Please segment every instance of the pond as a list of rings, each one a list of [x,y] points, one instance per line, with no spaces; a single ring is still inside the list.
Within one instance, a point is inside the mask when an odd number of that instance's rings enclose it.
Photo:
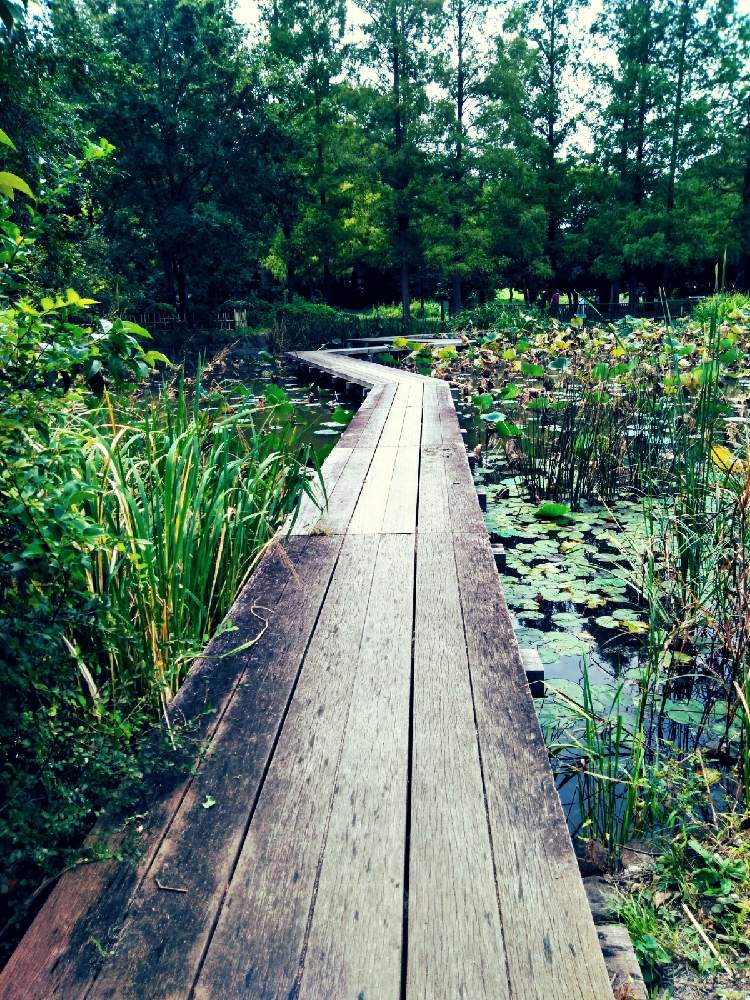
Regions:
[[[548,505],[530,502],[524,483],[512,473],[502,448],[488,448],[488,427],[471,402],[454,390],[456,408],[469,453],[475,457],[474,481],[487,495],[486,525],[492,541],[506,549],[506,567],[501,575],[504,592],[520,648],[537,650],[545,669],[545,698],[535,700],[538,716],[554,759],[558,788],[573,834],[578,830],[581,818],[576,770],[585,751],[579,739],[582,715],[576,706],[582,706],[602,720],[622,719],[627,729],[643,711],[643,733],[652,753],[689,751],[698,745],[709,757],[726,733],[726,703],[711,697],[692,658],[673,650],[669,656],[686,661],[678,679],[657,686],[644,679],[649,669],[649,610],[643,598],[644,554],[647,545],[646,502],[642,497],[618,498],[603,504],[581,502],[578,511],[568,511],[564,517],[539,516]],[[643,691],[648,691],[649,702],[641,706]]]
[[[236,386],[238,391],[262,401],[266,398],[270,386],[278,386],[295,408],[291,417],[299,429],[302,442],[313,447],[318,463],[322,462],[337,442],[358,404],[352,400],[300,378],[294,367],[281,358],[275,359],[253,340],[249,343],[239,339],[228,342],[225,335],[211,333],[183,340],[161,343],[160,348],[174,363],[180,365],[188,377],[192,377],[199,366],[203,368],[204,378],[208,375],[208,384],[220,382],[226,387]]]

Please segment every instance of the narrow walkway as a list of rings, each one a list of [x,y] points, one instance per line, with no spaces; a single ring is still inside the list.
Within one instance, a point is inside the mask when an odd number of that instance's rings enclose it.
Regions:
[[[333,353],[299,353],[299,361],[372,389],[324,466],[328,503],[324,512],[305,501],[289,542],[269,552],[229,614],[235,629],[216,638],[174,702],[173,721],[189,720],[207,749],[195,773],[158,774],[145,783],[143,811],[135,821],[140,852],[137,862],[113,861],[83,867],[61,879],[0,978],[0,998],[163,998],[317,1000],[607,1000],[612,994],[551,773],[475,492],[448,385]]]

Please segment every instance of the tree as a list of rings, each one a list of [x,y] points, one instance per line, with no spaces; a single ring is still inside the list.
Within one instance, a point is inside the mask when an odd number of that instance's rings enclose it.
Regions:
[[[293,293],[297,265],[307,267],[309,279],[321,281],[325,300],[330,302],[332,291],[332,263],[340,237],[339,206],[336,190],[340,183],[339,152],[343,120],[341,97],[343,86],[340,80],[347,51],[344,42],[346,12],[344,0],[312,0],[308,4],[295,0],[273,0],[263,8],[263,18],[268,34],[269,66],[273,81],[272,90],[278,100],[273,109],[296,142],[296,174],[303,190],[295,200],[295,191],[287,191],[290,203],[282,216],[288,290]]]
[[[398,269],[402,315],[405,324],[410,320],[411,288],[410,275],[413,253],[411,225],[414,213],[420,170],[424,165],[423,132],[428,105],[426,90],[431,62],[428,42],[441,16],[441,8],[437,0],[361,0],[360,5],[369,16],[365,29],[367,41],[361,53],[363,61],[375,72],[376,82],[371,90],[372,102],[368,125],[377,141],[379,172],[392,197],[390,209],[394,221],[396,261]]]
[[[285,177],[287,139],[269,116],[260,65],[245,48],[243,31],[234,20],[230,0],[85,0],[56,12],[56,31],[67,40],[76,29],[73,15],[93,26],[94,45],[84,57],[86,69],[71,81],[71,89],[98,133],[105,136],[116,146],[116,170],[99,193],[114,269],[124,280],[152,297],[175,305],[181,310],[214,304],[253,286],[258,277],[258,262],[271,235]]]

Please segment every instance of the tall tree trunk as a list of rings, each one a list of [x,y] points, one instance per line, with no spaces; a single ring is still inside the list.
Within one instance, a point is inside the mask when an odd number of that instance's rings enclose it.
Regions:
[[[456,134],[454,170],[452,227],[454,232],[454,269],[451,275],[451,292],[450,311],[452,316],[456,316],[462,309],[462,281],[461,274],[457,267],[463,218],[462,207],[464,174],[463,161],[463,140],[465,93],[464,33],[465,27],[465,13],[463,0],[457,0],[456,13],[457,62],[456,117]]]
[[[646,122],[648,103],[648,86],[650,58],[649,46],[650,42],[649,24],[650,24],[650,4],[646,6],[649,13],[649,23],[641,26],[638,90],[636,123],[635,166],[633,180],[633,203],[637,208],[642,205],[645,193],[644,168],[646,137]],[[633,309],[637,306],[639,273],[636,265],[631,264],[628,270],[629,307]]]
[[[670,159],[666,199],[665,235],[667,247],[667,258],[664,262],[661,284],[665,290],[665,294],[669,294],[669,287],[671,283],[672,264],[669,255],[672,250],[673,236],[672,214],[674,209],[676,174],[682,126],[683,95],[684,91],[686,55],[690,18],[690,0],[681,0],[679,31],[679,48],[677,64],[677,79],[670,149]]]
[[[399,261],[402,314],[402,321],[406,326],[410,321],[409,240],[409,216],[403,203],[404,190],[406,186],[402,162],[397,162],[397,174],[394,186],[398,206],[397,211],[397,253]],[[391,22],[392,60],[392,93],[394,116],[393,122],[394,134],[394,145],[397,161],[401,159],[401,154],[404,144],[404,123],[402,118],[400,49],[399,30],[396,5],[394,4]]]
[[[185,270],[183,261],[178,259],[175,263],[177,286],[178,305],[179,309],[185,317],[187,314],[188,302]]]
[[[682,124],[682,114],[687,42],[690,16],[689,0],[681,0],[680,21],[680,43],[677,67],[677,82],[675,100],[675,107],[672,128],[668,182],[666,204],[667,213],[671,213],[674,208],[675,186],[677,163]]]
[[[407,216],[400,213],[397,220],[398,234],[398,252],[400,260],[400,285],[402,308],[402,320],[405,325],[410,322],[410,308],[411,304],[408,251],[408,230],[409,222]]]
[[[745,155],[742,194],[739,217],[740,249],[739,265],[736,282],[737,287],[744,291],[750,291],[750,92],[747,98],[747,116],[745,128]]]

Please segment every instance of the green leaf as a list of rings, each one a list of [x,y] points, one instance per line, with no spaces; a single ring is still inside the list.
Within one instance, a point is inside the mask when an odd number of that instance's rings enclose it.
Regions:
[[[29,197],[33,200],[36,200],[34,195],[31,189],[23,179],[12,173],[5,171],[0,171],[0,193],[4,194],[12,200],[16,190]]]
[[[16,146],[4,130],[0,129],[0,145],[4,145],[16,151]]]
[[[216,800],[209,794],[206,795],[202,803],[202,808],[206,810],[212,808],[216,804]]]
[[[493,404],[493,398],[491,394],[487,392],[479,394],[474,394],[472,397],[472,404],[482,413],[488,412],[491,408]]]
[[[568,517],[571,512],[570,508],[567,504],[552,502],[545,502],[534,512],[534,516],[539,519],[554,520]]]
[[[519,436],[521,433],[521,428],[520,428],[514,424],[504,420],[502,420],[494,425],[494,431],[502,438],[511,438]]]
[[[527,376],[536,378],[543,377],[545,373],[545,369],[540,365],[522,361],[521,368],[522,373]]]

